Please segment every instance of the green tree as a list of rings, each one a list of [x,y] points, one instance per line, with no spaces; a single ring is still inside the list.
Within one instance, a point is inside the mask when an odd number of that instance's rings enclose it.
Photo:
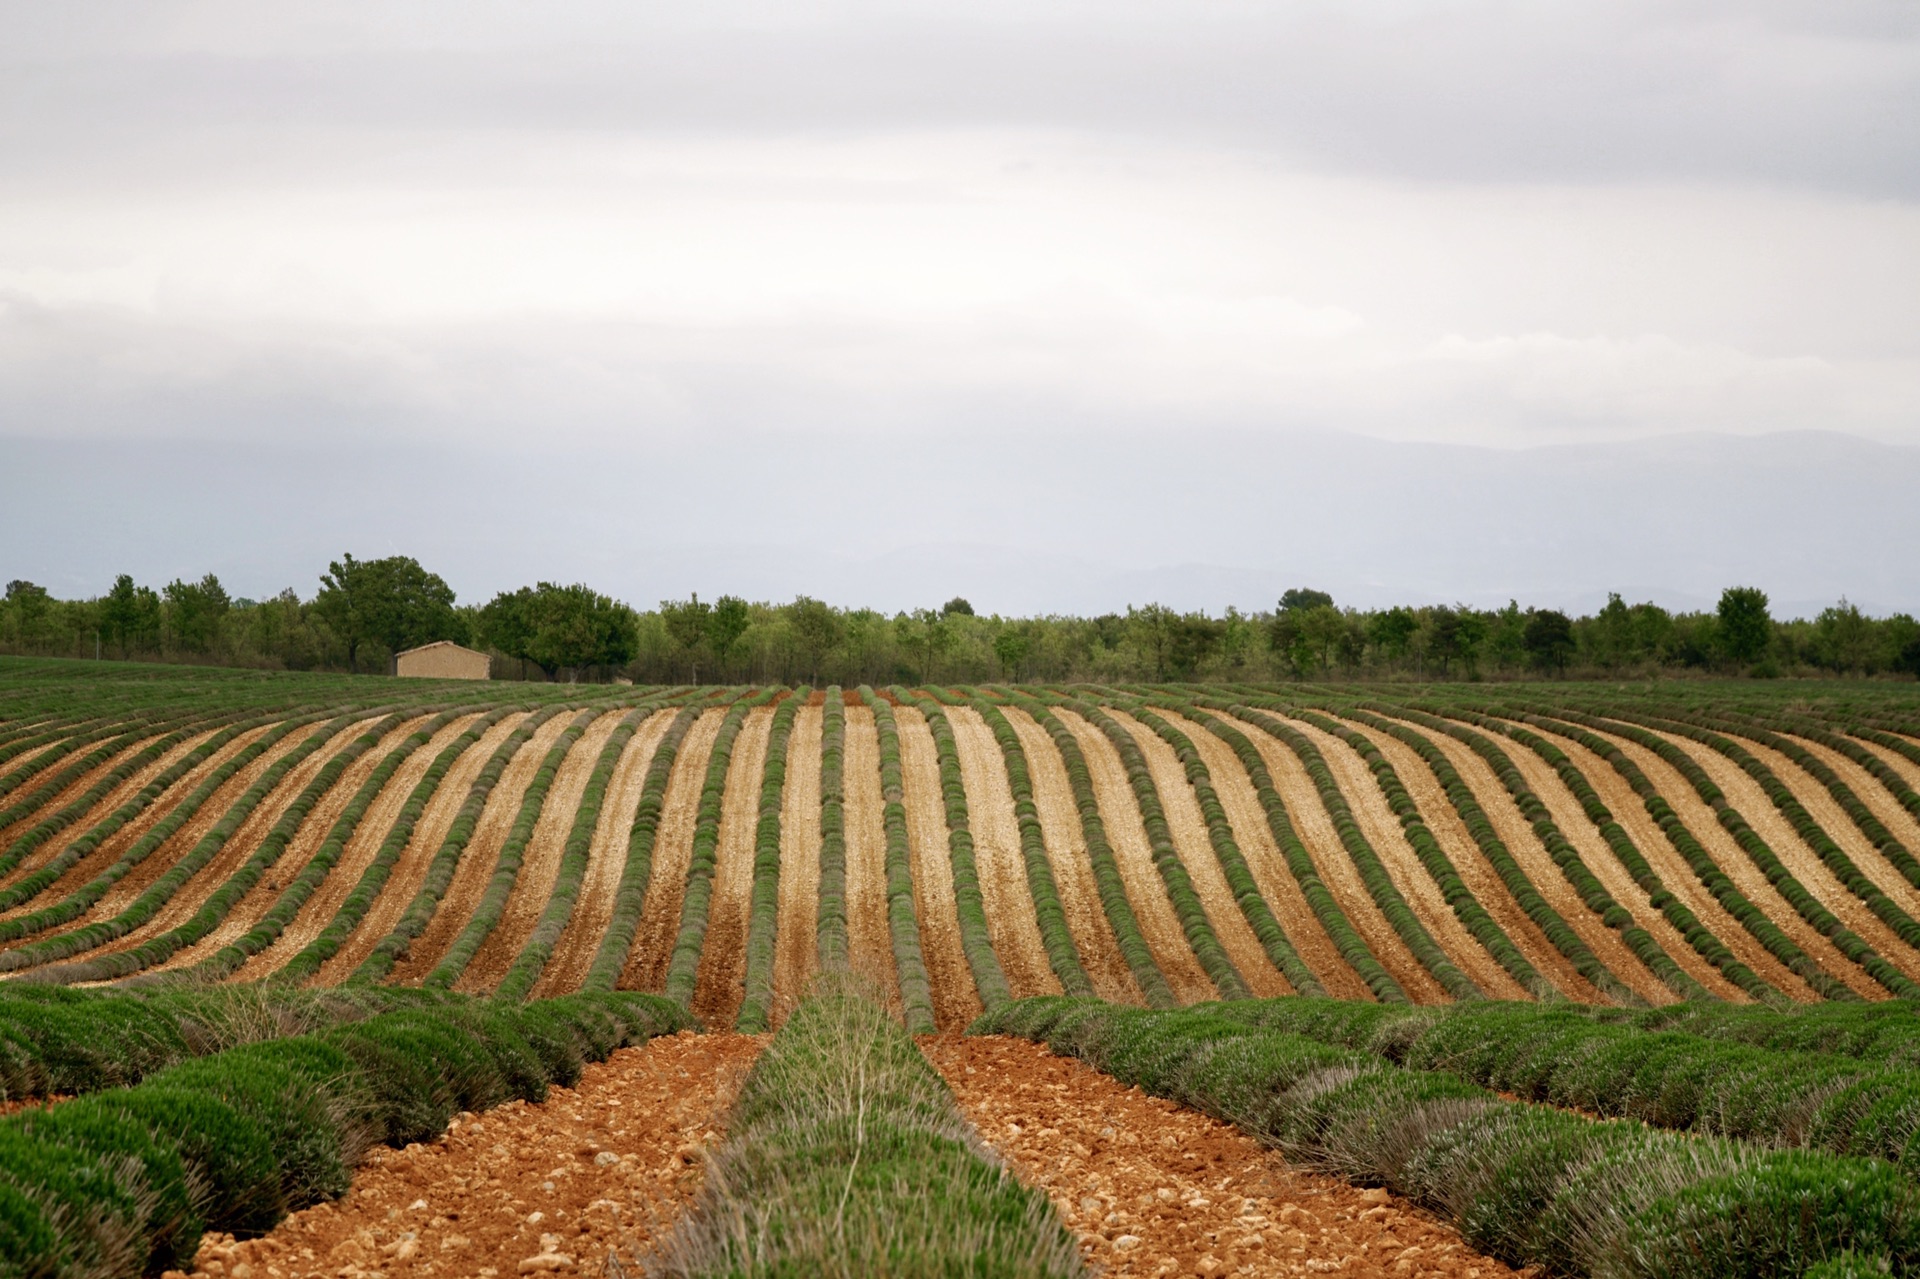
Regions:
[[[955,596],[943,605],[941,611],[942,616],[959,614],[970,617],[974,615],[974,610],[970,603],[963,597]]]
[[[150,588],[137,586],[129,574],[120,574],[107,594],[102,598],[100,614],[104,638],[114,645],[123,659],[131,650],[157,648],[160,628],[160,604],[158,595]]]
[[[1309,588],[1291,588],[1283,593],[1279,602],[1279,612],[1304,611],[1320,607],[1333,607],[1334,599],[1329,593]]]
[[[809,672],[809,684],[818,685],[820,668],[841,640],[844,630],[841,619],[831,607],[816,599],[802,595],[785,608],[801,666]]]
[[[521,677],[525,677],[525,664],[528,660],[532,627],[532,610],[533,588],[523,587],[511,592],[502,592],[480,609],[478,617],[478,637],[481,642],[521,664]]]
[[[1009,624],[1002,627],[993,640],[993,651],[1005,678],[1010,682],[1018,682],[1021,678],[1025,663],[1031,650],[1031,638],[1024,627]]]
[[[53,609],[53,602],[48,590],[30,581],[17,579],[8,582],[5,596],[6,612],[15,643],[29,649],[41,647],[49,641]]]
[[[164,587],[165,618],[175,646],[188,653],[210,655],[219,652],[231,601],[216,575],[209,573],[197,582],[189,583],[177,579]]]
[[[1403,606],[1398,606],[1373,615],[1368,625],[1368,639],[1389,663],[1398,663],[1406,658],[1413,637],[1419,628],[1419,620],[1412,610]]]
[[[315,611],[346,647],[349,669],[356,671],[360,647],[369,642],[381,644],[391,655],[428,642],[465,639],[451,586],[411,557],[395,556],[361,562],[349,554],[330,564],[314,603]]]
[[[584,584],[559,585],[543,582],[537,584],[527,601],[528,632],[527,655],[553,681],[565,670],[571,683],[582,667],[623,667],[637,652],[637,614],[628,606],[596,592]]]
[[[752,610],[745,600],[737,596],[723,595],[714,604],[707,622],[707,640],[717,665],[724,668],[736,644],[752,624]]]
[[[689,665],[691,683],[699,684],[699,660],[703,643],[707,640],[713,611],[712,606],[698,600],[697,593],[692,593],[686,602],[661,601],[660,612],[668,634],[684,655]]]
[[[1721,652],[1730,661],[1743,665],[1759,661],[1769,650],[1773,637],[1773,623],[1770,615],[1768,595],[1755,587],[1730,587],[1723,591],[1717,607],[1717,637]]]
[[[1523,645],[1536,666],[1551,673],[1563,673],[1575,647],[1574,633],[1571,619],[1564,613],[1554,610],[1531,610],[1523,632]]]
[[[1842,597],[1839,603],[1822,611],[1814,623],[1818,655],[1822,664],[1839,673],[1853,672],[1866,673],[1875,666],[1879,647],[1875,624],[1863,615],[1857,606]]]

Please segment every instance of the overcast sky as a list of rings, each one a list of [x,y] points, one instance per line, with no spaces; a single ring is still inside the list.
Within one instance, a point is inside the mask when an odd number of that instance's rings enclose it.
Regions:
[[[1920,6],[1909,2],[1387,3],[763,3],[88,3],[0,4],[0,448],[22,442],[213,441],[241,456],[270,447],[447,447],[475,465],[529,448],[635,472],[664,447],[712,463],[770,431],[843,453],[850,431],[888,461],[863,482],[916,483],[935,439],[1028,432],[1125,443],[1204,431],[1315,432],[1499,449],[1816,430],[1920,449]],[[106,569],[15,542],[8,575],[83,577]],[[1279,573],[1314,567],[1224,541],[1182,557]],[[1013,552],[1043,534],[1003,515],[965,536]],[[1566,589],[1590,592],[1645,572],[1600,558]],[[734,541],[806,545],[809,529],[757,526],[748,511]],[[577,576],[557,540],[540,548],[554,576]],[[1447,536],[1444,503],[1409,537]],[[1497,561],[1476,586],[1435,588],[1501,594]],[[664,578],[608,583],[646,600]],[[911,535],[868,530],[876,557]],[[288,565],[282,578],[309,591],[314,565]],[[539,540],[542,511],[514,513]],[[476,568],[463,596],[496,585]]]

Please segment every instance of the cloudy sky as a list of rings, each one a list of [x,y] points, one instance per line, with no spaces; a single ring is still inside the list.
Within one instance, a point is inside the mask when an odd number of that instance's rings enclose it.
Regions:
[[[315,548],[434,551],[464,597],[514,584],[513,573],[583,577],[644,604],[671,590],[816,591],[892,607],[967,589],[1006,609],[1115,606],[1155,593],[1190,606],[1260,605],[1303,574],[1344,596],[1503,599],[1524,587],[1580,601],[1630,587],[1679,601],[1784,570],[1763,534],[1796,521],[1815,562],[1775,592],[1920,609],[1920,570],[1892,562],[1920,524],[1850,525],[1849,485],[1920,473],[1920,9],[1908,2],[1183,3],[247,3],[0,5],[0,571],[90,593],[120,564],[157,575],[217,568],[310,592]],[[1678,547],[1600,527],[1543,562],[1536,539],[1489,539],[1475,502],[1387,500],[1446,458],[1473,494],[1571,484],[1626,527],[1658,514],[1632,475],[1674,436],[1703,434],[1693,501],[1754,526],[1682,574]],[[1364,553],[1296,535],[1263,508],[1308,493],[1385,528]],[[303,527],[273,558],[224,495],[269,478]],[[1206,466],[1163,471],[1167,512],[1147,510],[1165,457],[1208,459],[1235,496],[1210,501]],[[1754,510],[1817,471],[1816,493],[1791,512]],[[942,582],[900,583],[903,547]],[[1128,526],[1104,547],[1084,524],[1106,518]],[[801,485],[813,504],[741,491]],[[373,500],[385,469],[411,500]]]

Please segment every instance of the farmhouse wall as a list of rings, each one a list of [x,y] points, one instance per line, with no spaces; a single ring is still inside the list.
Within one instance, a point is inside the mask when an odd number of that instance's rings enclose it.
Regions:
[[[485,680],[490,678],[490,659],[488,655],[445,641],[402,652],[396,658],[396,673],[402,677]]]

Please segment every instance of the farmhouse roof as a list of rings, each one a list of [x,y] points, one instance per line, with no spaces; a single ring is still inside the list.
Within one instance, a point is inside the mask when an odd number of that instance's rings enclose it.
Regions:
[[[395,658],[436,649],[451,649],[484,656],[485,654],[449,640],[440,640],[395,653]]]

